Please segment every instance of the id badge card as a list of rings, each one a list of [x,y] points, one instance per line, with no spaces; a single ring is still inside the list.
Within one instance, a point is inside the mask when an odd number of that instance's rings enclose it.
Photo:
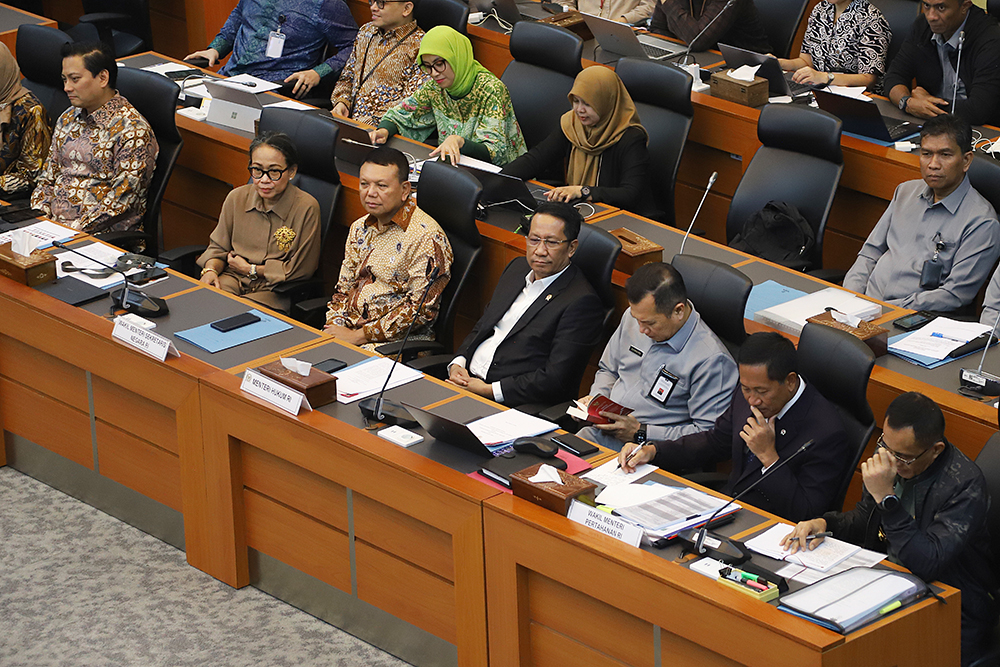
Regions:
[[[680,378],[661,367],[658,372],[653,384],[649,392],[649,396],[660,403],[665,403],[669,398]]]
[[[279,31],[270,31],[265,54],[269,58],[280,58],[283,52],[283,48],[286,36]]]

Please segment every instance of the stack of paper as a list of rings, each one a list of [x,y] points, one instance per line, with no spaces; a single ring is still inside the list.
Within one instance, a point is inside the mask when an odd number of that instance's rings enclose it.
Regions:
[[[831,287],[755,313],[754,320],[778,330],[798,337],[808,318],[824,313],[826,309],[831,308],[866,321],[870,321],[881,315],[881,307],[878,303],[864,299],[842,289]]]
[[[481,442],[491,448],[509,443],[521,437],[533,437],[559,429],[558,425],[551,422],[514,409],[509,409],[487,416],[466,425]]]
[[[627,473],[619,467],[617,458],[614,458],[588,473],[585,478],[595,483],[609,487],[635,482],[641,479],[647,475],[657,470],[656,466],[649,464],[644,464],[638,467],[634,473]]]
[[[402,364],[395,363],[392,359],[384,357],[373,357],[336,372],[337,384],[337,401],[346,404],[377,394],[382,388],[391,370],[391,379],[388,385],[387,389],[395,388],[423,377],[422,373]]]
[[[660,537],[670,535],[705,522],[713,514],[727,503],[728,499],[715,497],[690,487],[673,487],[659,484],[667,490],[661,493],[660,497],[637,505],[616,508],[617,514],[638,524],[649,534],[655,534]],[[741,507],[736,504],[731,504],[732,511],[738,511]]]
[[[13,241],[14,231],[27,233],[39,239],[39,243],[36,247],[44,249],[50,247],[53,241],[64,241],[75,236],[77,232],[61,225],[48,221],[41,221],[18,229],[2,233],[0,233],[0,245]]]
[[[948,358],[949,354],[966,343],[990,330],[989,325],[972,322],[963,322],[943,317],[939,317],[917,330],[894,338],[890,342],[888,350],[895,355],[922,366],[932,367]]]
[[[793,530],[793,526],[785,524],[776,524],[766,531],[745,542],[745,546],[751,550],[774,559],[788,562],[825,572],[860,551],[861,547],[832,538],[827,538],[813,550],[801,550],[793,554],[785,550],[779,542]]]

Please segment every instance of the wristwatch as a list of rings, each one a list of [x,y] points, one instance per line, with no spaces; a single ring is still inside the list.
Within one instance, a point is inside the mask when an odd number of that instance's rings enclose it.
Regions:
[[[581,195],[584,200],[589,200],[591,193],[591,186],[581,186]]]
[[[257,275],[257,265],[251,263],[248,277],[252,280],[256,280],[258,276]]]
[[[641,446],[647,441],[647,431],[646,427],[640,424],[640,425],[633,438],[633,441]]]
[[[884,498],[879,504],[880,509],[885,512],[891,512],[897,509],[900,505],[900,500],[895,494],[890,494]]]
[[[909,95],[904,95],[900,100],[899,105],[899,109],[905,112],[909,99],[913,96]]]
[[[827,80],[827,85],[832,85],[835,77],[835,73],[831,72],[827,73],[828,82]]]

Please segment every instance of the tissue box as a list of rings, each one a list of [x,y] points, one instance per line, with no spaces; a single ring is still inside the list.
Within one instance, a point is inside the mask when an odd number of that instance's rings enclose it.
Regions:
[[[570,10],[570,11],[559,13],[539,20],[540,23],[549,23],[568,30],[578,35],[585,41],[594,39],[593,35],[583,18],[582,14],[576,10]]]
[[[768,103],[769,84],[767,79],[758,76],[750,83],[730,78],[724,71],[712,73],[710,81],[710,87],[712,96],[751,107],[759,107]]]
[[[510,475],[511,488],[514,495],[563,515],[567,515],[571,500],[587,498],[592,502],[597,488],[595,484],[561,470],[557,470],[563,482],[562,486],[551,482],[534,483],[527,480],[535,475],[543,464],[540,463]]]
[[[0,274],[17,282],[30,286],[55,281],[57,277],[55,263],[55,257],[45,250],[36,249],[27,257],[16,254],[11,249],[11,242],[0,246]]]
[[[835,320],[830,312],[825,313],[808,318],[807,322],[828,326],[848,332],[861,340],[873,351],[876,357],[884,356],[887,352],[888,330],[884,328],[862,320],[857,328]]]
[[[617,259],[615,269],[631,275],[642,265],[653,262],[662,262],[663,256],[663,247],[656,243],[641,236],[626,228],[622,227],[611,231],[612,235],[619,239],[623,248]]]
[[[256,370],[264,375],[304,394],[309,402],[311,407],[316,408],[331,403],[336,400],[336,378],[327,373],[311,368],[309,376],[303,376],[284,367],[279,360],[258,367]]]

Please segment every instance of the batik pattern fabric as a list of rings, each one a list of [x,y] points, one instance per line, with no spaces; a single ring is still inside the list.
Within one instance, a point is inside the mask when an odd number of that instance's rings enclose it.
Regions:
[[[880,10],[865,0],[853,0],[837,20],[835,13],[836,9],[832,3],[820,2],[813,10],[809,18],[801,50],[812,57],[814,70],[825,72],[872,74],[877,77],[876,90],[881,91],[882,77],[886,70],[888,48],[891,40],[891,30]]]
[[[56,125],[49,154],[31,198],[31,204],[55,221],[89,233],[112,231],[141,230],[142,217],[145,212],[147,191],[156,165],[158,145],[150,125],[125,98],[118,94],[91,114],[82,108],[70,107],[61,115]]]
[[[359,30],[352,52],[331,97],[332,104],[344,103],[350,111],[350,117],[357,121],[377,126],[385,112],[416,92],[429,78],[420,71],[417,61],[417,52],[424,33],[413,21],[389,31],[383,31],[370,21]]]
[[[328,308],[327,324],[363,330],[370,346],[402,339],[410,323],[414,322],[411,339],[433,339],[431,327],[437,316],[442,292],[448,283],[453,255],[446,234],[432,218],[418,208],[412,196],[388,224],[383,226],[372,216],[361,217],[351,225],[345,248],[345,257],[336,288]],[[435,271],[437,275],[430,287],[422,310],[416,312],[421,297]]]
[[[49,150],[52,136],[47,112],[37,98],[30,92],[11,102],[11,121],[2,126],[2,135],[3,141],[0,147],[0,189],[5,195],[31,190],[42,169]]]

